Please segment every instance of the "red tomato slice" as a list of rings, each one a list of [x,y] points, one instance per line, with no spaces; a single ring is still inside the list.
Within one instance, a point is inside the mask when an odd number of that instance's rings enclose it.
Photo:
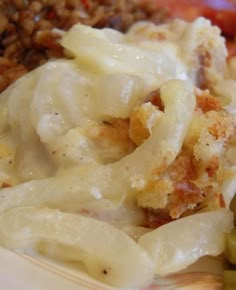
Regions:
[[[212,22],[214,24],[219,26],[224,34],[229,37],[233,37],[236,36],[236,1],[233,8],[229,9],[221,9],[223,10],[215,9],[209,9],[204,11],[203,16],[210,19]]]

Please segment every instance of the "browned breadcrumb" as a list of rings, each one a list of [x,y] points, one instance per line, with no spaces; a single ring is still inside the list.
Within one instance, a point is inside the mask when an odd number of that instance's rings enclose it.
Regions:
[[[150,133],[148,129],[145,125],[145,116],[142,116],[142,113],[139,111],[141,110],[136,110],[131,113],[130,122],[129,134],[131,139],[135,144],[139,145],[143,143],[150,135]]]
[[[197,178],[196,163],[195,158],[194,160],[193,156],[189,156],[186,154],[180,154],[176,159],[170,166],[168,169],[169,175],[171,178],[177,182],[179,182],[184,179],[193,180]]]
[[[144,208],[144,211],[146,219],[146,224],[143,225],[150,228],[157,228],[174,220],[170,217],[169,212],[165,209],[161,209],[155,210],[151,208]]]
[[[209,177],[214,177],[216,174],[220,166],[219,158],[217,156],[213,156],[208,163],[207,168],[206,166],[206,171]]]
[[[145,103],[140,106],[136,108],[131,112],[130,121],[129,131],[129,135],[131,139],[136,145],[140,145],[141,144],[151,135],[153,126],[157,123],[160,118],[162,114],[162,112],[158,110],[158,108],[149,102]]]
[[[165,191],[157,184],[151,195],[149,190],[150,186],[148,182],[142,192],[137,194],[137,205],[144,209],[147,218],[147,222],[150,227],[158,226],[171,221],[196,212],[202,209],[214,209],[226,206],[223,197],[220,191],[220,185],[223,179],[224,170],[228,167],[226,152],[229,143],[236,132],[235,122],[232,118],[221,106],[218,100],[207,91],[198,91],[197,96],[197,104],[193,119],[189,129],[190,135],[186,137],[181,151],[172,164],[163,171],[155,171],[156,177],[159,181],[168,180],[172,186],[172,191]],[[163,199],[166,205],[163,208]],[[150,185],[154,182],[150,180]]]
[[[208,114],[211,116],[214,116],[214,122],[208,129],[209,132],[216,140],[221,139],[229,139],[229,140],[234,136],[235,132],[235,126],[231,116],[230,115],[223,112],[218,114],[214,113],[216,112],[212,112]]]
[[[210,94],[209,91],[204,91],[200,93],[202,94],[197,94],[196,97],[197,105],[196,107],[201,109],[203,113],[205,113],[212,110],[217,111],[218,111],[222,110],[222,106],[219,100],[215,97]]]
[[[189,180],[184,180],[175,184],[174,193],[171,197],[169,208],[170,208],[169,213],[171,217],[176,219],[180,217],[186,210],[190,209],[194,209],[196,206],[198,204],[204,200],[205,194],[203,190]]]
[[[168,181],[163,179],[161,179],[149,183],[147,187],[142,191],[137,194],[137,204],[142,206],[142,207],[155,209],[166,208],[168,201],[168,194],[172,192],[173,188],[171,182]]]
[[[149,93],[146,99],[149,101],[159,109],[160,111],[164,111],[164,106],[162,101],[160,97],[160,91],[159,89],[154,91],[153,91]]]

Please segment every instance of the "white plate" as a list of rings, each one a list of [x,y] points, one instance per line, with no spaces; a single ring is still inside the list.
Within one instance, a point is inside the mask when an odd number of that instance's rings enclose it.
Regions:
[[[119,290],[116,288],[110,287],[99,282],[91,278],[83,272],[74,270],[41,258],[34,258],[29,256],[11,252],[5,249],[0,247],[0,289],[3,290]],[[218,290],[222,289],[219,275],[202,273],[184,274],[174,275],[167,279],[159,280],[158,284],[142,290]]]

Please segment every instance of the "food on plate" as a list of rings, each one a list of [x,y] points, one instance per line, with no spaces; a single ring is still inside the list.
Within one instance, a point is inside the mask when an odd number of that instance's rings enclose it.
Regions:
[[[80,24],[75,25],[67,32],[60,30],[61,42],[67,59],[52,60],[20,78],[0,95],[0,130],[1,134],[0,145],[0,243],[9,249],[44,255],[63,261],[82,262],[93,277],[117,287],[143,287],[151,283],[153,279],[179,272],[206,255],[217,256],[225,251],[225,234],[231,232],[233,225],[233,214],[230,209],[230,204],[235,194],[236,186],[235,132],[236,128],[234,87],[236,80],[233,62],[229,65],[226,60],[227,52],[224,39],[220,34],[220,30],[203,17],[189,23],[178,19],[161,25],[144,22],[135,23],[125,34],[108,28],[96,29]],[[224,90],[225,83],[231,84]]]
[[[0,6],[0,92],[2,91],[14,81],[28,71],[33,69],[44,63],[49,59],[56,58],[65,57],[63,50],[59,43],[61,37],[56,28],[67,30],[77,23],[81,23],[98,28],[110,27],[120,31],[125,32],[134,23],[141,20],[149,20],[156,24],[163,23],[177,17],[184,20],[192,21],[199,16],[203,16],[211,20],[213,24],[218,25],[221,29],[222,33],[227,37],[227,46],[229,53],[229,57],[236,55],[236,43],[234,39],[235,35],[236,3],[232,0],[220,0],[216,1],[202,0],[194,0],[190,1],[184,0],[132,0],[128,1],[98,0],[68,0],[60,1],[50,0],[46,1],[42,0],[35,0],[31,1],[25,0],[1,0]]]
[[[156,23],[162,22],[168,17],[166,9],[159,8],[151,1],[142,2],[135,0],[124,1],[102,0],[65,0],[61,1],[51,0],[35,0],[31,1],[27,0],[0,0],[0,92],[2,91],[15,80],[27,72],[46,62],[48,59],[57,58],[64,56],[63,50],[59,43],[60,35],[54,28],[67,30],[75,24],[80,23],[98,28],[109,27],[122,31],[126,31],[131,25],[137,21],[148,19]]]

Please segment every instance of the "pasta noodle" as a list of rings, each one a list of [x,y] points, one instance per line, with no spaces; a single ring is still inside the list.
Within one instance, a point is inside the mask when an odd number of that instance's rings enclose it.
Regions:
[[[171,273],[175,273],[191,264],[202,256],[209,255],[215,256],[224,249],[224,235],[225,231],[229,231],[233,228],[231,223],[232,215],[230,211],[223,209],[216,210],[218,211],[198,214],[195,219],[191,216],[179,220],[174,223],[170,223],[164,227],[161,227],[148,233],[143,235],[139,240],[139,244],[146,248],[150,255],[154,258],[156,270],[156,273],[163,275]],[[181,228],[181,235],[176,235],[176,229],[178,229]],[[217,237],[215,238],[215,233],[217,233]],[[161,256],[160,253],[166,253]],[[196,243],[194,247],[192,244]],[[211,246],[213,243],[214,247]]]
[[[91,218],[63,213],[57,210],[48,209],[26,208],[21,207],[10,211],[2,215],[0,223],[1,231],[0,236],[6,236],[5,243],[6,247],[22,249],[29,247],[36,247],[41,240],[53,241],[64,246],[64,260],[76,261],[81,260],[85,263],[89,273],[101,280],[116,285],[129,287],[130,286],[144,286],[151,281],[153,273],[153,263],[144,250],[130,238],[122,232],[106,223]],[[8,233],[9,225],[13,226],[12,235]],[[71,251],[73,252],[73,256],[69,257]],[[118,255],[121,251],[124,255]],[[115,264],[112,262],[115,259]],[[117,253],[115,258],[114,254]]]
[[[71,203],[83,201],[92,197],[89,193],[92,188],[96,188],[103,197],[109,197],[113,198],[122,193],[131,191],[135,180],[139,179],[143,182],[147,182],[151,175],[156,170],[163,172],[166,168],[175,158],[181,147],[194,107],[193,89],[182,81],[171,81],[161,88],[161,95],[163,95],[163,101],[166,107],[166,111],[156,128],[153,129],[153,135],[144,144],[137,148],[134,152],[118,161],[109,165],[80,168],[74,168],[73,171],[65,172],[63,177],[53,177],[46,180],[34,181],[16,186],[12,189],[6,189],[1,192],[5,197],[1,204],[1,208],[5,209],[17,205],[53,205],[59,202],[66,205],[66,199]],[[56,192],[56,197],[49,192]],[[142,159],[138,158],[142,155]]]

